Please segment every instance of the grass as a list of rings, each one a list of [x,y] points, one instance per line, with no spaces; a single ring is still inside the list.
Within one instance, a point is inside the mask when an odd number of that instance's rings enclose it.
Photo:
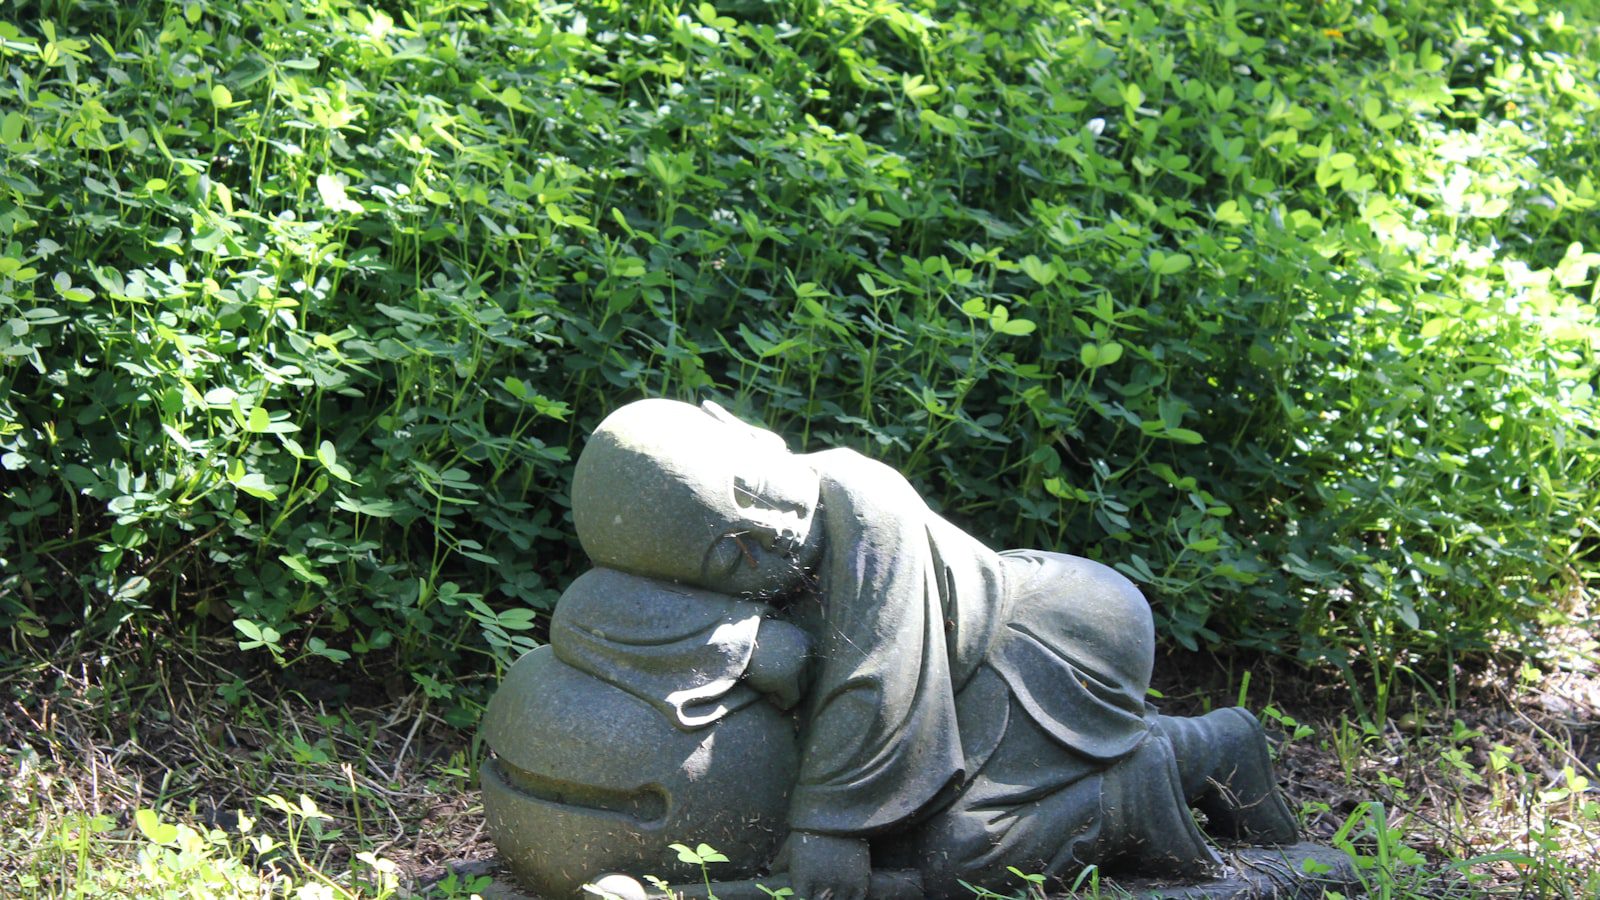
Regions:
[[[387,897],[402,885],[395,855],[406,861],[410,883],[431,868],[484,853],[481,812],[472,810],[472,743],[444,723],[435,702],[419,687],[389,703],[381,685],[364,686],[384,702],[382,709],[335,697],[332,683],[306,683],[290,691],[224,667],[237,654],[215,642],[188,656],[156,661],[137,651],[83,654],[6,671],[5,833],[0,839],[0,872],[27,897],[262,896]],[[472,881],[459,875],[431,895],[442,896]]]
[[[1358,860],[1371,897],[1593,896],[1600,884],[1600,803],[1589,785],[1600,759],[1596,721],[1599,680],[1592,654],[1534,682],[1506,685],[1499,678],[1485,678],[1465,687],[1460,706],[1440,709],[1425,695],[1409,699],[1406,713],[1377,725],[1321,702],[1290,716],[1310,723],[1309,732],[1280,749],[1280,771],[1305,818],[1308,838],[1344,847]],[[1276,682],[1291,694],[1305,688],[1291,679]],[[1295,702],[1283,697],[1274,708],[1280,715]]]
[[[487,890],[492,877],[506,878],[485,835],[474,775],[479,752],[469,735],[442,719],[440,703],[415,684],[392,697],[381,685],[309,681],[287,690],[266,672],[238,672],[227,644],[213,641],[178,659],[165,659],[126,646],[112,651],[52,653],[33,645],[30,665],[7,668],[0,682],[8,707],[0,769],[0,875],[19,897],[464,897]],[[1456,708],[1440,708],[1425,693],[1395,698],[1404,714],[1377,724],[1356,719],[1337,687],[1261,660],[1220,659],[1183,653],[1158,663],[1158,682],[1170,711],[1194,712],[1240,699],[1261,711],[1280,737],[1279,774],[1309,838],[1343,848],[1357,860],[1371,896],[1405,898],[1532,897],[1589,898],[1600,888],[1600,806],[1594,786],[1600,754],[1600,676],[1592,643],[1547,670],[1513,671],[1465,681]]]

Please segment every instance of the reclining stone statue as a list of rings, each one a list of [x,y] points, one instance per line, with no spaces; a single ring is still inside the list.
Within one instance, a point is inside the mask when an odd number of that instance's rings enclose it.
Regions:
[[[571,490],[578,539],[598,568],[578,579],[557,605],[549,644],[514,666],[485,717],[485,737],[496,757],[485,769],[485,800],[492,832],[522,878],[544,893],[567,891],[605,871],[655,861],[668,841],[705,840],[729,855],[734,874],[780,871],[799,897],[859,900],[869,895],[874,869],[918,872],[926,897],[966,896],[958,880],[998,886],[1012,867],[1065,883],[1089,865],[1194,881],[1215,875],[1221,862],[1207,839],[1285,845],[1297,840],[1297,822],[1277,793],[1266,737],[1253,715],[1236,707],[1189,719],[1161,715],[1146,702],[1155,653],[1149,606],[1130,581],[1099,563],[1053,552],[992,550],[933,512],[901,474],[848,448],[792,455],[779,437],[715,408],[652,398],[624,406],[605,419],[581,453]]]

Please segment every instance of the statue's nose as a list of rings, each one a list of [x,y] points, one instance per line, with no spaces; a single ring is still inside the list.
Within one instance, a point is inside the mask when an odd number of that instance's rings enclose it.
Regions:
[[[800,543],[800,533],[798,527],[798,517],[792,514],[773,515],[770,525],[760,530],[763,545],[770,551],[792,552]]]

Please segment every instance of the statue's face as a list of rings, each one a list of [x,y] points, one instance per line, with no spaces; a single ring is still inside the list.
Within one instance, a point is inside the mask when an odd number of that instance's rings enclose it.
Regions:
[[[654,578],[664,578],[736,596],[772,596],[793,587],[821,553],[822,529],[815,524],[820,482],[816,471],[789,451],[775,434],[743,423],[715,407],[699,407],[668,400],[644,400],[619,409],[600,426],[580,457],[573,487],[573,513],[581,542],[596,564]]]
[[[707,493],[724,503],[718,517],[726,520],[727,526],[713,537],[703,557],[700,582],[705,588],[735,595],[765,595],[779,593],[796,582],[803,571],[814,563],[821,550],[821,530],[815,523],[819,485],[817,473],[794,455],[784,452],[755,453],[734,471],[719,473]]]

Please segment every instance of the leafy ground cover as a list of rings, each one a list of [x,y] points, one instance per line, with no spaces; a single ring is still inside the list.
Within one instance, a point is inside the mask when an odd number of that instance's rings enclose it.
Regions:
[[[78,835],[61,846],[185,851],[238,875],[349,890],[381,893],[383,843],[368,816],[325,843],[298,790],[336,811],[386,790],[319,769],[315,786],[275,773],[204,793],[212,807],[275,792],[291,808],[251,812],[287,846],[357,849],[303,860],[164,826],[212,814],[173,807],[186,779],[203,784],[243,710],[323,736],[360,732],[383,754],[402,750],[387,717],[310,725],[405,697],[422,721],[469,729],[497,672],[539,637],[543,613],[583,563],[566,521],[565,490],[581,436],[611,407],[645,393],[716,398],[812,447],[851,443],[900,467],[953,518],[999,545],[1062,548],[1116,564],[1146,590],[1167,640],[1194,653],[1228,645],[1276,656],[1340,680],[1358,725],[1317,720],[1345,778],[1378,745],[1412,760],[1490,741],[1461,797],[1426,814],[1469,832],[1494,809],[1587,823],[1585,711],[1551,741],[1490,766],[1512,725],[1444,745],[1436,732],[1393,728],[1395,698],[1420,692],[1452,722],[1483,671],[1561,672],[1591,616],[1596,534],[1597,93],[1600,13],[1591,3],[1170,0],[1155,3],[838,0],[529,3],[438,0],[379,7],[342,1],[86,2],[10,3],[0,16],[0,618],[7,630],[7,776],[23,835]],[[1523,884],[1572,884],[1572,828],[1528,825]],[[185,748],[164,786],[131,762],[165,753],[152,734]],[[223,738],[125,717],[129,708],[223,725]],[[236,652],[223,667],[174,667],[220,642]],[[260,767],[317,755],[270,738]],[[281,711],[285,688],[328,708]],[[1457,859],[1479,845],[1440,837]]]
[[[580,561],[565,523],[564,492],[575,445],[604,411],[640,393],[716,396],[813,446],[854,443],[900,466],[953,516],[1005,546],[1061,547],[1118,564],[1150,594],[1166,636],[1190,649],[1226,641],[1340,669],[1378,713],[1397,671],[1532,647],[1592,564],[1595,451],[1596,17],[1497,0],[1460,4],[1060,3],[491,4],[450,0],[393,12],[346,3],[218,2],[14,6],[0,26],[5,105],[0,176],[0,459],[4,472],[0,622],[32,633],[182,630],[198,616],[230,623],[250,651],[277,659],[390,667],[432,681],[514,657]]]

